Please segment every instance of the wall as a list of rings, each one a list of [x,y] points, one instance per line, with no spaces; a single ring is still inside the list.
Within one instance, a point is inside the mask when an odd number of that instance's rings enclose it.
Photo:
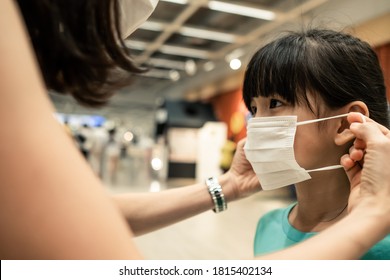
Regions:
[[[390,43],[374,48],[378,56],[384,75],[385,82],[387,91],[387,98],[389,102],[390,100]]]
[[[248,111],[245,106],[242,97],[242,92],[241,88],[239,88],[226,93],[215,96],[210,101],[213,106],[215,114],[218,120],[222,121],[226,123],[228,128],[228,132],[227,137],[235,142],[237,142],[246,136],[246,118]]]

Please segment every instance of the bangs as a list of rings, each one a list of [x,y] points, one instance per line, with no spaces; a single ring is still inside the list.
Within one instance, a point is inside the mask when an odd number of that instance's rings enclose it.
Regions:
[[[308,78],[306,65],[308,58],[306,54],[306,49],[305,38],[289,35],[281,40],[277,40],[261,48],[252,58],[246,70],[243,87],[243,96],[245,104],[249,110],[252,99],[259,96],[266,97],[274,96],[276,94],[283,98],[284,100],[293,105],[304,103],[309,104],[306,93],[311,87],[308,81]]]

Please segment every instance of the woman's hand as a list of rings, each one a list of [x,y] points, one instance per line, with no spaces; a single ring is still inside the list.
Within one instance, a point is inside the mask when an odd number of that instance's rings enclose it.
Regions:
[[[390,159],[390,131],[385,127],[366,117],[364,124],[360,114],[354,113],[350,113],[347,120],[351,123],[350,130],[356,137],[354,144],[351,148],[349,154],[342,156],[341,163],[345,169],[351,184],[351,194],[349,200],[349,210],[352,211],[361,204],[368,205],[378,208],[381,212],[388,213],[387,220],[382,221],[388,223],[390,230]]]
[[[228,198],[228,200],[233,200],[241,198],[246,197],[261,190],[260,183],[249,162],[246,158],[244,151],[245,138],[238,142],[232,163],[230,168],[225,174],[221,175],[219,180],[222,186],[224,186],[224,191]]]

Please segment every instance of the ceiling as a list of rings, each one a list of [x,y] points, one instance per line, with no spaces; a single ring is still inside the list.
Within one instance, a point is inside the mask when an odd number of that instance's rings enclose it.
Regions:
[[[245,65],[255,50],[282,30],[290,30],[309,25],[332,27],[340,29],[349,26],[355,27],[364,22],[390,12],[390,0],[248,0],[234,1],[226,0],[220,1],[198,0],[160,0],[155,10],[147,22],[126,39],[126,44],[130,49],[136,62],[140,65],[147,66],[151,70],[137,79],[132,85],[119,92],[105,109],[100,110],[100,114],[129,114],[140,119],[150,114],[159,98],[198,100],[204,100],[214,95],[219,94],[240,86]],[[65,112],[80,112],[84,110],[68,98],[53,96],[53,100],[58,110]],[[233,71],[229,65],[230,60],[238,57],[242,62],[241,68]]]

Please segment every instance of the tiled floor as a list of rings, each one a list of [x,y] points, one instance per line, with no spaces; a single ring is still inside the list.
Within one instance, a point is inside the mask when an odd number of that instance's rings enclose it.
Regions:
[[[257,222],[260,216],[273,209],[286,206],[292,201],[290,194],[287,189],[282,189],[278,190],[259,193],[251,197],[229,204],[227,211],[217,214],[211,211],[209,211],[171,226],[136,238],[136,242],[140,249],[146,259],[249,259],[253,257],[252,248],[253,238]],[[142,180],[135,178],[129,179],[129,172],[126,165],[122,165],[118,177],[118,184],[114,185],[107,183],[107,187],[110,191],[115,193],[149,191],[158,188],[158,184],[152,183],[146,173],[140,172]],[[168,182],[160,185],[161,191],[167,188],[177,187],[187,185],[194,182],[186,178],[185,180],[168,180]]]

